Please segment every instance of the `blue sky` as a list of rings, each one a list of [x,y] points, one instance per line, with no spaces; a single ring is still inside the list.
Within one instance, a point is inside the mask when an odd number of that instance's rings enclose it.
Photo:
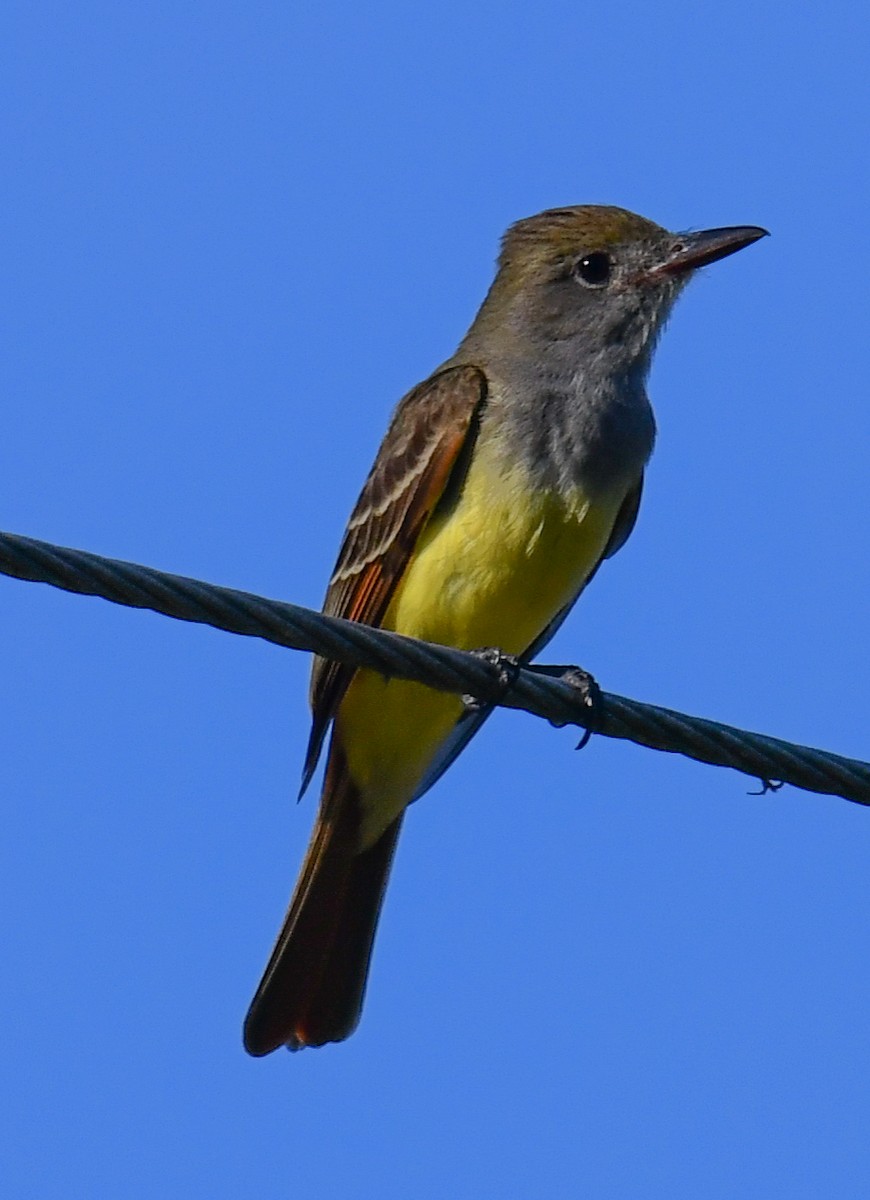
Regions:
[[[868,756],[867,390],[867,17],[859,4],[725,6],[610,4],[345,5],[26,3],[6,7],[2,55],[2,399],[0,527],[311,605],[319,603],[344,523],[395,400],[450,353],[487,288],[500,233],[511,220],[560,203],[617,202],[674,229],[757,222],[774,236],[703,273],[681,301],[657,356],[650,387],[661,430],[638,526],[627,548],[601,572],[547,657],[583,663],[607,689],[864,758]],[[870,1016],[870,813],[846,802],[788,790],[758,799],[744,777],[600,739],[575,756],[572,735],[518,714],[501,714],[407,822],[382,922],[363,1024],[345,1045],[254,1062],[241,1052],[240,1024],[283,912],[313,819],[313,800],[293,802],[308,728],[304,655],[0,578],[0,734],[4,811],[1,851],[4,1181],[6,1195],[451,1197],[861,1197],[870,1188]]]

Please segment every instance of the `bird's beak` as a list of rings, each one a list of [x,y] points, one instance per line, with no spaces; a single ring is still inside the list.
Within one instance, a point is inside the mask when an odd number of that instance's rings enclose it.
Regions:
[[[678,235],[661,263],[652,268],[648,275],[678,275],[712,263],[732,254],[768,235],[768,231],[760,227],[748,226],[740,226],[714,229]]]

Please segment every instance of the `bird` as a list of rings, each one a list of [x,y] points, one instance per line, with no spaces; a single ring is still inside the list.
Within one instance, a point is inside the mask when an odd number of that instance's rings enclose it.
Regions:
[[[694,272],[759,240],[768,231],[753,225],[674,233],[621,207],[581,205],[546,210],[512,224],[502,239],[496,274],[482,305],[455,353],[399,402],[349,521],[322,607],[325,613],[469,651],[489,647],[526,664],[545,646],[605,559],[619,551],[633,530],[657,429],[645,386],[655,346],[676,299]],[[380,910],[406,808],[438,781],[492,710],[418,684],[316,657],[311,678],[312,727],[303,774],[303,792],[312,777],[328,733],[330,738],[318,815],[286,917],[245,1021],[244,1046],[254,1056],[342,1041],[358,1026]]]

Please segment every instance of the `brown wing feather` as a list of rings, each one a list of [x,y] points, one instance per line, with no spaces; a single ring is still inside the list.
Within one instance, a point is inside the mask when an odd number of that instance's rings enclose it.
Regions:
[[[323,605],[323,612],[375,626],[381,622],[426,521],[440,499],[473,430],[486,395],[486,376],[477,367],[461,366],[440,371],[408,393],[398,405],[370,473],[351,516]],[[355,670],[323,658],[314,658],[310,693],[313,721],[303,775],[303,791],[313,773],[327,729]]]

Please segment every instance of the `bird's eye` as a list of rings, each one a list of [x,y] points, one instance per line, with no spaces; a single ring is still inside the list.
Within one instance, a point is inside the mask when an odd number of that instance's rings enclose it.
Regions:
[[[611,276],[613,263],[609,255],[601,250],[586,255],[579,259],[575,266],[575,273],[582,283],[590,287],[602,287],[607,284]]]

